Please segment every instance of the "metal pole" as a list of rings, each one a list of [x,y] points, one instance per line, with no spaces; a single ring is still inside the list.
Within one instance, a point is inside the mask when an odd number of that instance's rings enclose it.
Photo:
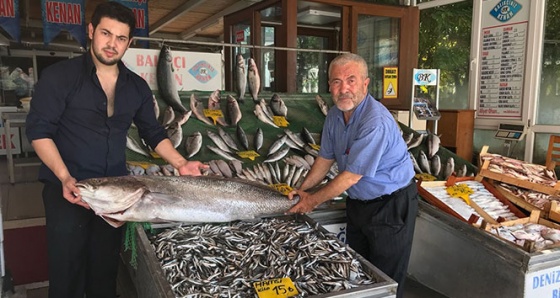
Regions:
[[[346,51],[325,50],[315,49],[306,49],[285,47],[265,46],[252,45],[244,44],[237,44],[214,42],[205,42],[197,41],[181,40],[177,40],[161,38],[139,37],[133,37],[132,40],[140,40],[158,42],[162,43],[168,42],[175,43],[194,44],[199,45],[227,47],[238,47],[245,48],[264,49],[279,50],[294,51],[307,52],[330,53],[341,54],[350,52]]]

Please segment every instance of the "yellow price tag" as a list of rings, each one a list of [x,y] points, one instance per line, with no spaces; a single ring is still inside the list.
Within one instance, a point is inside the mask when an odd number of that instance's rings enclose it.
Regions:
[[[313,149],[318,151],[319,149],[320,151],[320,145],[316,144],[309,144],[309,147],[310,145]]]
[[[416,174],[415,177],[417,179],[421,179],[423,181],[434,181],[438,179],[434,176],[430,174],[424,173],[419,173],[421,174]]]
[[[253,286],[259,298],[278,298],[280,297],[284,298],[296,296],[300,294],[290,278],[286,277],[287,278],[282,278],[272,279],[261,281],[253,283]]]
[[[154,151],[150,151],[150,156],[151,154],[152,158],[157,159],[162,157],[160,155],[155,152]]]
[[[216,122],[218,118],[220,118],[224,117],[224,116],[221,110],[217,110],[205,109],[203,111],[205,116],[208,117],[212,118],[215,126],[216,124]]]
[[[251,160],[253,161],[257,157],[261,155],[256,152],[256,151],[251,150],[249,151],[243,151],[237,152],[238,156],[240,156],[242,158],[246,158]]]
[[[282,127],[286,127],[290,124],[289,123],[284,116],[273,116],[273,121],[277,126]]]
[[[287,195],[294,189],[288,185],[288,184],[283,183],[279,183],[281,184],[274,184],[268,185],[273,188],[279,192],[285,195]]]
[[[460,198],[464,200],[469,206],[470,204],[470,200],[469,195],[474,193],[474,192],[467,184],[461,183],[460,184],[456,184],[448,187],[446,188],[447,192],[451,197]]]
[[[152,163],[147,162],[131,161],[127,161],[127,164],[131,165],[138,166],[142,167],[144,170],[148,168],[148,167],[152,165]]]

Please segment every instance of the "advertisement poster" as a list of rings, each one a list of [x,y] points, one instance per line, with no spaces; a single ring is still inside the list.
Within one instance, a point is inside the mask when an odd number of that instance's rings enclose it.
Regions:
[[[206,91],[223,90],[222,77],[222,67],[221,54],[217,53],[203,53],[197,52],[175,51],[171,51],[173,59],[172,67],[176,85],[178,91],[190,91],[195,90]],[[146,80],[152,90],[158,90],[156,73],[158,58],[161,50],[129,48],[122,59],[127,67]]]
[[[522,115],[524,68],[526,60],[527,34],[530,2],[526,0],[489,0],[483,2],[482,7],[483,15],[482,19],[481,46],[479,69],[480,77],[478,78],[480,88],[478,92],[478,117],[487,118],[521,119]]]

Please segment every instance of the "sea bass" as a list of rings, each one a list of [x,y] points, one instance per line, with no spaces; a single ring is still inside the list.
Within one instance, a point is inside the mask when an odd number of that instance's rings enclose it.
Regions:
[[[255,62],[253,58],[249,58],[247,83],[254,103],[258,103],[259,101],[258,95],[260,91],[260,78],[259,71]]]
[[[178,93],[173,72],[174,72],[172,61],[173,61],[170,49],[168,46],[163,46],[160,52],[157,65],[157,80],[158,90],[165,102],[175,110],[182,114],[188,111],[182,104],[181,100]]]
[[[83,200],[100,216],[113,226],[118,227],[126,221],[145,222],[187,222],[191,223],[214,222],[228,222],[238,220],[249,220],[264,217],[284,214],[290,208],[297,203],[297,199],[291,200],[271,188],[240,179],[231,179],[208,176],[123,176],[86,179],[76,183]]]
[[[244,95],[246,91],[247,81],[247,77],[245,65],[245,60],[239,52],[236,56],[235,75],[235,84],[236,92],[238,97],[238,101],[243,104],[244,102]]]

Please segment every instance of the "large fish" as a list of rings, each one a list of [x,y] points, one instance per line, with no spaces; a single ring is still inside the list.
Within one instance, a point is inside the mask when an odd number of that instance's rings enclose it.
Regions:
[[[275,93],[271,98],[270,103],[271,110],[272,110],[274,115],[287,117],[287,113],[288,111],[287,107],[281,97]]]
[[[191,223],[214,222],[228,222],[238,220],[250,220],[258,218],[283,214],[298,201],[290,200],[278,192],[268,187],[238,179],[228,179],[209,176],[122,176],[114,177],[93,178],[80,181],[76,184],[84,201],[100,216],[113,226],[120,226],[125,221],[142,222],[187,222]]]
[[[220,94],[220,90],[216,90],[210,94],[208,101],[208,109],[211,110],[220,110],[221,112],[221,108],[220,101],[221,101]],[[228,126],[223,116],[219,117],[215,119],[217,123],[223,126]]]
[[[439,136],[436,135],[432,133],[429,133],[428,136],[428,158],[431,158],[435,156],[439,149],[441,141],[439,137]]]
[[[162,46],[159,56],[157,66],[157,80],[158,90],[161,96],[168,105],[173,107],[173,109],[181,113],[187,112],[187,109],[183,106],[180,98],[178,92],[175,82],[173,64],[173,59],[170,50],[168,46]]]
[[[239,52],[236,56],[235,77],[235,84],[236,92],[238,97],[238,101],[243,104],[244,102],[244,95],[246,91],[247,79],[246,69],[245,66],[245,60]]]
[[[190,107],[194,114],[196,118],[205,123],[212,126],[214,125],[212,121],[210,121],[210,119],[204,115],[204,105],[202,101],[193,93],[190,98]]]
[[[248,75],[247,75],[249,91],[250,91],[254,103],[258,103],[259,101],[258,95],[260,91],[260,78],[259,71],[255,62],[253,58],[249,58],[248,69]]]

